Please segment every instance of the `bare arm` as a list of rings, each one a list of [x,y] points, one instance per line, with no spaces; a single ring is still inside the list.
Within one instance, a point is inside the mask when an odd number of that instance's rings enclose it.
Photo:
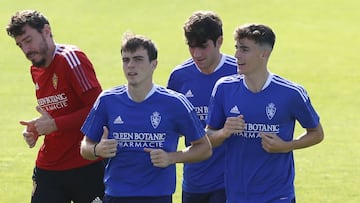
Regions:
[[[208,138],[208,136],[203,136],[203,137],[193,142],[191,142],[191,145],[181,151],[171,152],[165,152],[164,150],[160,149],[156,149],[146,148],[144,149],[145,151],[150,153],[150,155],[153,165],[157,167],[166,167],[172,164],[179,163],[191,163],[200,161],[204,160],[208,158],[212,155],[212,149],[211,144]]]
[[[101,139],[99,143],[97,143],[93,141],[86,136],[85,135],[81,144],[80,151],[81,155],[86,159],[90,160],[94,160],[100,157],[105,158],[110,158],[116,156],[117,146],[117,141],[114,139],[108,139],[108,130],[105,126],[104,128],[103,126],[104,132]]]
[[[324,136],[323,128],[322,127],[321,123],[319,123],[319,125],[315,128],[306,128],[304,133],[302,134],[297,138],[291,141],[287,142],[282,140],[281,138],[274,134],[261,133],[262,141],[262,145],[264,149],[268,152],[276,153],[280,152],[284,152],[285,153],[293,150],[305,148],[315,145],[319,143],[323,140]]]

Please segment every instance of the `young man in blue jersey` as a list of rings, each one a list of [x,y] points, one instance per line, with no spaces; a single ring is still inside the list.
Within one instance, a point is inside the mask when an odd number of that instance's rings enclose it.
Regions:
[[[212,89],[216,81],[221,77],[238,73],[237,72],[236,58],[223,54],[220,51],[223,41],[222,21],[218,15],[211,11],[197,11],[192,14],[185,23],[183,28],[191,58],[174,68],[169,78],[168,87],[169,88],[184,94],[194,106],[197,114],[205,129],[208,110],[208,105]],[[226,199],[224,184],[224,146],[214,148],[212,157],[202,162],[185,164],[183,170],[182,199],[182,203],[225,203]],[[186,146],[190,145],[189,141],[185,139]]]
[[[319,116],[314,109],[304,88],[300,85],[269,72],[267,64],[275,42],[275,35],[269,26],[258,24],[250,24],[238,27],[235,31],[236,50],[235,55],[237,61],[239,74],[221,78],[214,87],[211,97],[207,127],[209,137],[214,146],[221,144],[226,146],[225,175],[225,185],[228,203],[256,203],[260,202],[275,203],[295,203],[294,178],[295,174],[294,165],[293,150],[304,148],[320,143],[324,136]],[[296,121],[306,130],[298,137],[294,139],[293,135]]]
[[[104,176],[105,190],[104,202],[119,203],[172,203],[172,195],[175,191],[176,177],[176,168],[175,163],[194,162],[200,161],[210,157],[212,152],[210,143],[192,105],[184,95],[157,85],[153,83],[153,74],[157,64],[157,49],[154,43],[145,37],[126,33],[121,48],[121,52],[123,64],[123,71],[128,83],[102,92],[95,103],[82,128],[82,132],[86,135],[81,146],[81,154],[88,159],[95,159],[99,157],[108,158]],[[191,145],[182,151],[177,151],[178,140],[180,135],[185,135]]]

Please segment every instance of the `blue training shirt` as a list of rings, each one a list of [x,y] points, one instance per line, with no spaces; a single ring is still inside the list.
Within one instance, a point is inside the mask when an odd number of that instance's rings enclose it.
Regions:
[[[204,127],[205,127],[208,113],[208,106],[212,90],[217,80],[221,77],[237,73],[237,68],[236,59],[231,56],[222,54],[221,59],[218,65],[215,69],[213,73],[207,75],[207,74],[202,73],[196,65],[193,59],[189,59],[174,69],[170,75],[167,87],[185,95],[194,106],[196,112]],[[183,175],[183,183],[182,187],[183,191],[194,193],[204,193],[213,191],[224,188],[224,165],[225,161],[224,154],[224,145],[219,147],[213,148],[213,154],[209,159],[196,163],[184,164]],[[186,147],[190,143],[186,140],[185,140]]]
[[[187,100],[185,96],[174,91],[155,85],[144,101],[138,103],[129,98],[127,86],[124,85],[102,92],[99,96],[88,116],[81,130],[87,137],[96,142],[99,142],[103,133],[103,126],[107,126],[109,130],[109,139],[114,139],[118,140],[118,150],[116,156],[108,160],[104,175],[105,191],[107,195],[118,197],[145,196],[158,196],[171,195],[175,192],[176,176],[175,163],[165,168],[154,167],[151,161],[149,153],[144,152],[144,148],[159,148],[169,152],[177,151],[178,140],[180,135],[185,135],[189,141],[194,141],[199,139],[206,134],[193,108],[193,105]]]
[[[312,106],[309,98],[304,88],[299,85],[273,74],[270,75],[262,91],[255,93],[252,92],[246,87],[243,76],[237,74],[232,76],[224,77],[217,82],[212,93],[209,109],[208,124],[215,129],[219,129],[223,127],[227,117],[233,117],[243,114],[246,125],[244,132],[232,135],[222,144],[226,146],[225,184],[228,201],[229,203],[252,202],[276,202],[280,200],[288,201],[295,197],[294,186],[294,178],[295,174],[294,165],[293,152],[283,153],[268,153],[262,147],[259,132],[265,132],[274,133],[286,141],[292,141],[296,120],[300,123],[303,128],[314,128],[318,126],[319,122],[319,117]]]

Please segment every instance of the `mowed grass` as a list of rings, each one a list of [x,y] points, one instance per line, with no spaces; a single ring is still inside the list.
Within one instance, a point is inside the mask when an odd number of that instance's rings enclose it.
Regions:
[[[296,178],[295,182],[297,201],[301,203],[334,202],[360,202],[360,194],[358,190],[360,183],[359,169],[360,165],[359,106],[360,100],[359,93],[360,89],[358,84],[360,77],[358,50],[360,39],[357,35],[360,31],[358,24],[360,4],[355,0],[338,1],[334,0],[325,1],[297,0],[293,1],[275,0],[264,1],[260,0],[246,1],[228,0],[218,1],[192,0],[152,1],[139,1],[121,0],[93,1],[77,0],[66,2],[57,0],[49,1],[2,0],[0,10],[0,25],[2,29],[0,37],[1,52],[0,57],[0,65],[2,72],[0,76],[0,195],[0,202],[29,202],[32,186],[31,177],[35,159],[41,140],[34,149],[29,149],[23,140],[21,133],[24,128],[17,123],[23,119],[30,119],[36,116],[34,91],[29,72],[29,63],[14,42],[4,31],[10,17],[15,11],[23,9],[38,9],[49,17],[56,42],[75,44],[85,51],[94,64],[99,79],[104,89],[126,82],[122,74],[119,46],[123,32],[130,30],[138,34],[147,35],[155,41],[159,49],[159,63],[154,79],[157,84],[165,85],[171,69],[190,56],[184,41],[182,26],[187,17],[195,10],[213,10],[221,16],[224,24],[224,41],[222,49],[224,53],[233,55],[234,49],[233,32],[236,26],[250,22],[266,23],[273,28],[277,36],[277,42],[269,63],[269,70],[301,84],[307,89],[313,104],[320,114],[325,133],[325,140],[315,147],[296,151]],[[181,171],[182,165],[178,163],[178,185],[174,198],[175,203],[181,201]],[[298,126],[295,137],[303,131]]]

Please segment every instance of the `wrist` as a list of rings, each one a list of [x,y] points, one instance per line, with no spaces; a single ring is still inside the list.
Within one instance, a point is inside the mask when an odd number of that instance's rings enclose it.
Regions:
[[[97,147],[98,143],[96,143],[93,148],[93,154],[95,157],[99,157],[97,153],[96,152],[96,145]]]

